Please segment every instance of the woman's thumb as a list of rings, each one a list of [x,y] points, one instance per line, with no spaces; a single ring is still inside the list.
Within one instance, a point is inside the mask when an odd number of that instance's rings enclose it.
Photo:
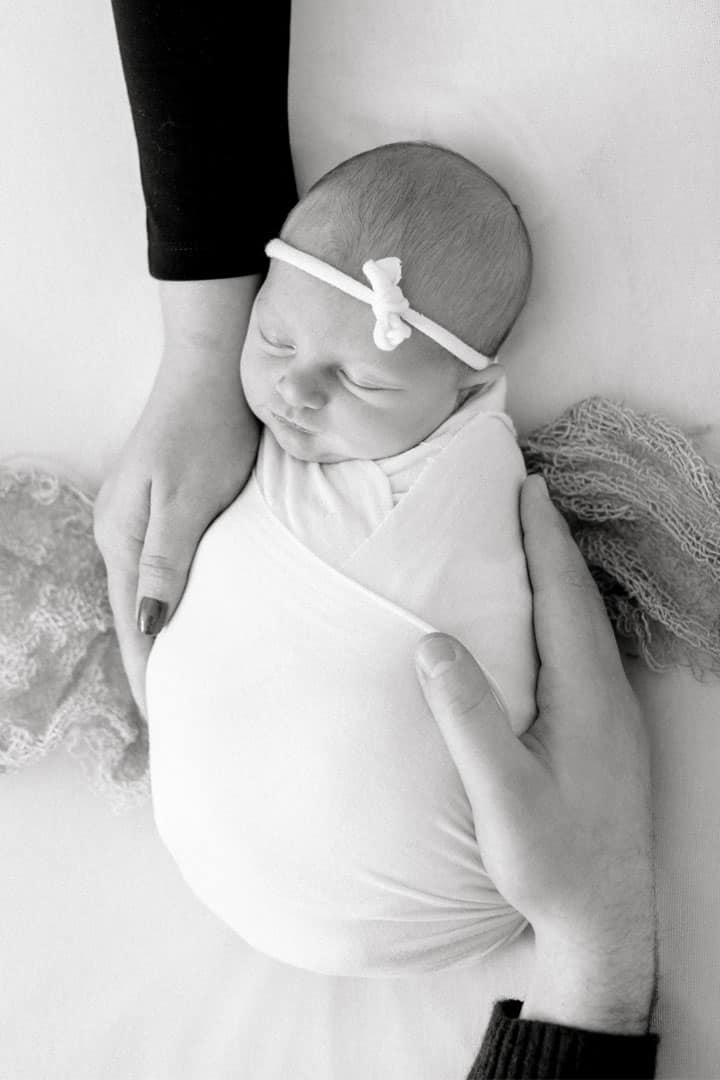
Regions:
[[[424,694],[460,775],[476,819],[485,806],[497,809],[498,799],[505,800],[517,784],[519,773],[518,766],[523,747],[513,732],[507,716],[485,674],[468,650],[457,640],[445,634],[433,633],[423,638],[416,649],[416,666]]]
[[[177,508],[169,505],[151,507],[150,515],[138,567],[138,584],[136,602],[137,627],[144,634],[155,635],[170,621],[182,597],[190,567],[200,538],[195,521],[179,513]]]

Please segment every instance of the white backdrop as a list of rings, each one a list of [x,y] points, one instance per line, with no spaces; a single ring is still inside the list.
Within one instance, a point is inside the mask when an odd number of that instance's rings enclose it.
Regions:
[[[507,186],[524,211],[536,254],[535,282],[528,307],[503,352],[510,375],[510,406],[522,433],[585,394],[604,391],[641,408],[658,408],[686,427],[720,419],[718,256],[720,252],[720,60],[718,3],[628,0],[451,0],[432,6],[405,0],[295,0],[290,86],[292,140],[300,190],[348,154],[394,139],[431,138],[471,156]],[[226,1076],[281,1077],[291,1052],[296,1077],[462,1077],[480,1042],[491,1000],[508,992],[522,996],[532,956],[529,939],[461,979],[441,975],[395,987],[319,980],[255,957],[193,900],[157,838],[148,809],[115,820],[85,786],[76,764],[60,753],[26,773],[0,779],[0,936],[2,1041],[0,1073],[17,1078],[216,1080]],[[23,452],[48,458],[95,488],[127,435],[148,393],[161,346],[155,287],[146,270],[144,217],[134,139],[108,3],[14,5],[1,0],[5,47],[0,74],[0,127],[4,166],[0,195],[0,458]],[[646,707],[653,742],[661,948],[659,1076],[720,1077],[720,1039],[715,1016],[720,973],[720,795],[720,689],[699,686],[682,673],[658,677],[638,670],[633,679]],[[354,993],[354,1028],[335,1022],[340,998]],[[403,1042],[402,1031],[427,1031],[425,1041]],[[237,138],[242,138],[246,103],[238,102]]]

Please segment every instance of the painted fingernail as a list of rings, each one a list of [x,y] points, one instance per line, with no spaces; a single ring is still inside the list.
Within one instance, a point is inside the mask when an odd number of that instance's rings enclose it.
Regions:
[[[168,604],[155,598],[143,597],[139,609],[137,623],[138,628],[141,633],[149,635],[156,635],[163,627],[168,608]]]
[[[418,663],[423,674],[430,678],[437,678],[449,669],[455,662],[457,658],[457,653],[452,643],[443,638],[433,638],[419,649],[417,655]]]

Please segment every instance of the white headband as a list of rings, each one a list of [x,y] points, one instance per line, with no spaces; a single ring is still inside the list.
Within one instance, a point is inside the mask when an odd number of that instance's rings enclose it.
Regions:
[[[373,288],[369,288],[331,265],[276,238],[266,245],[265,252],[268,256],[288,263],[370,305],[376,318],[373,339],[377,347],[384,351],[391,351],[411,334],[411,326],[422,332],[473,369],[482,370],[497,361],[476,351],[440,325],[412,309],[398,284],[401,278],[401,260],[395,256],[365,262],[362,268]]]

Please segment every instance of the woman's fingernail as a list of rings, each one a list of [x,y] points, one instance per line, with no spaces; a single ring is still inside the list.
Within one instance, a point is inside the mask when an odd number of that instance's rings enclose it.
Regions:
[[[137,625],[140,632],[149,635],[156,635],[163,627],[168,608],[168,604],[155,598],[143,597],[141,601],[138,614]]]
[[[455,662],[457,658],[457,652],[452,643],[443,638],[434,638],[422,645],[418,651],[417,658],[422,673],[429,678],[436,678],[448,670]]]

